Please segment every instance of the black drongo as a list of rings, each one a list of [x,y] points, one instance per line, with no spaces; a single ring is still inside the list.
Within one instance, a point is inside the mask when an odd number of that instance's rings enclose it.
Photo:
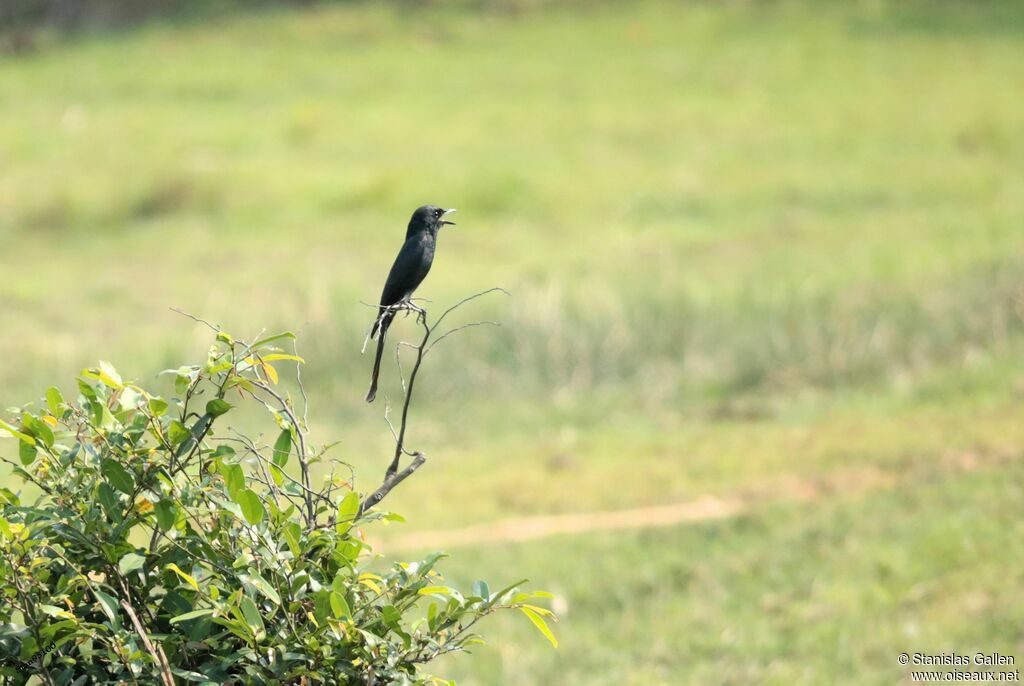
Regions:
[[[371,332],[371,339],[377,338],[378,342],[370,389],[366,396],[366,402],[373,402],[376,395],[381,361],[385,343],[385,336],[397,310],[408,307],[411,296],[429,272],[434,257],[437,235],[443,225],[455,223],[444,218],[455,209],[445,209],[432,205],[426,205],[418,208],[413,214],[408,225],[405,241],[392,266],[381,296],[379,312]]]

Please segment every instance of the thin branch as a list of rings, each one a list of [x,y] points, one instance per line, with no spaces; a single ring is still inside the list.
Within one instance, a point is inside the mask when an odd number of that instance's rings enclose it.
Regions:
[[[421,451],[410,452],[405,446],[410,408],[414,390],[414,384],[426,353],[437,343],[451,334],[463,329],[486,324],[497,325],[496,322],[475,322],[457,327],[443,334],[431,343],[431,337],[448,315],[467,303],[490,293],[497,292],[510,295],[508,291],[498,286],[474,294],[462,299],[444,311],[435,323],[430,325],[428,312],[406,300],[382,310],[377,320],[388,310],[403,310],[416,312],[418,323],[422,326],[423,334],[419,344],[400,341],[396,347],[396,360],[402,380],[404,395],[401,418],[397,432],[389,417],[390,405],[385,406],[385,419],[395,439],[395,450],[393,458],[386,471],[384,481],[360,506],[359,516],[375,506],[395,487],[418,469],[427,460]],[[401,369],[400,349],[403,345],[416,350],[416,357],[407,382]],[[413,461],[403,471],[399,471],[402,454],[413,456]]]
[[[296,364],[296,376],[297,382],[303,402],[302,419],[303,417],[303,429],[308,430],[308,411],[309,401],[302,378],[302,363]],[[301,357],[298,352],[298,348],[297,341],[293,340],[293,354],[297,357]]]
[[[28,471],[24,469],[22,465],[17,464],[6,458],[0,456],[0,461],[4,462],[21,471],[23,476],[27,477],[29,480],[43,491],[52,496],[54,494],[53,490],[34,478]]]
[[[391,408],[390,403],[386,402],[385,405],[384,419],[391,433],[393,438],[396,442],[399,440],[397,431],[395,429],[393,424],[390,419],[390,410]],[[403,381],[403,387],[404,385],[404,379]]]
[[[362,517],[367,512],[381,502],[391,491],[403,481],[410,476],[426,462],[426,456],[420,452],[415,452],[413,461],[403,470],[387,477],[381,485],[367,498],[361,503],[358,514],[356,518]]]
[[[121,605],[129,617],[133,625],[140,637],[147,652],[149,652],[160,671],[161,679],[165,686],[175,686],[175,683],[168,660],[161,646],[152,642],[143,625],[139,619],[134,609],[126,599],[121,599]]]
[[[303,491],[305,503],[306,497],[313,498],[318,498],[326,502],[329,508],[334,504],[324,495],[306,486],[283,469],[278,467],[278,473]],[[222,440],[232,440],[243,444],[249,453],[253,455],[260,464],[272,464],[259,450],[257,446],[235,429],[231,428],[230,430],[235,433],[235,438],[226,437]],[[292,502],[289,496],[282,490],[277,491]]]
[[[203,324],[212,330],[216,333],[221,333],[222,329],[217,325],[213,324],[206,320],[176,307],[170,307],[169,309],[198,323]]]
[[[507,296],[511,297],[511,293],[506,289],[499,287],[494,287],[471,295],[459,301],[447,309],[439,318],[435,324],[435,328],[440,325],[445,318],[452,312],[456,310],[465,304],[471,301],[493,292],[499,292]]]
[[[401,385],[403,396],[407,393],[407,390],[404,371],[401,360],[401,347],[406,346],[416,349],[416,345],[403,341],[399,341],[395,347],[395,360]],[[388,410],[388,405],[386,405],[385,412],[385,418],[387,418]],[[397,436],[395,438],[397,441]]]
[[[429,340],[431,333],[431,329],[428,323],[426,314],[420,319],[425,332],[422,341],[416,349],[416,361],[411,371],[405,396],[402,412],[398,439],[396,444],[394,457],[385,475],[385,482],[396,474],[404,448],[405,437],[408,424],[408,414],[413,394],[414,384],[423,360],[424,350]]]
[[[307,510],[307,519],[311,528],[315,525],[315,512],[313,499],[310,495],[313,491],[311,487],[311,481],[303,428],[299,424],[298,420],[288,402],[265,382],[261,380],[253,384],[267,393],[275,399],[293,427],[297,438],[297,456],[299,461],[305,502]]]
[[[487,320],[488,321],[482,321],[474,322],[462,325],[448,331],[436,339],[428,346],[424,352],[424,355],[428,354],[433,347],[449,336],[462,330],[474,327],[489,325],[498,327],[502,326],[499,322]]]

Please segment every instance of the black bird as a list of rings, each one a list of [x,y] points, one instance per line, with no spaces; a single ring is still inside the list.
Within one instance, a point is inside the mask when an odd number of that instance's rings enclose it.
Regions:
[[[428,274],[434,257],[437,235],[442,226],[456,224],[443,218],[456,210],[427,205],[415,210],[408,225],[405,241],[392,266],[381,296],[379,313],[371,331],[371,340],[377,337],[378,343],[370,387],[365,400],[372,403],[375,398],[386,333],[398,309],[408,304],[413,293]]]

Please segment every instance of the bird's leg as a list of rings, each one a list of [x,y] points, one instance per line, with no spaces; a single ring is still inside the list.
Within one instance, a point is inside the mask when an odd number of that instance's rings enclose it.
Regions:
[[[425,309],[414,304],[410,302],[413,308],[416,313],[416,320],[417,324],[425,322],[427,313]]]
[[[416,313],[418,322],[426,315],[426,310],[422,308],[417,305],[410,299],[410,300],[403,301],[403,309],[405,309],[407,313],[411,311]]]

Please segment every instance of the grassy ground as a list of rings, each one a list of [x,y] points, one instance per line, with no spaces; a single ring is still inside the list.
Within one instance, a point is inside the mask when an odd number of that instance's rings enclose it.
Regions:
[[[452,663],[454,672],[467,675],[466,683],[499,684],[893,684],[905,673],[897,661],[898,653],[987,651],[1020,656],[1020,562],[1024,557],[1020,511],[1024,474],[1019,463],[950,478],[925,472],[881,492],[839,496],[811,505],[775,505],[731,521],[677,529],[556,539],[549,542],[457,552],[458,565],[499,578],[513,568],[562,593],[565,618],[559,625],[562,644],[557,652],[530,647],[529,626],[513,617],[501,627],[501,636],[516,638]]]
[[[460,319],[499,318],[503,328],[466,331],[430,359],[411,439],[432,461],[391,500],[416,529],[440,529],[520,515],[613,509],[724,496],[750,504],[739,519],[700,526],[454,551],[453,577],[529,575],[568,605],[561,650],[552,652],[516,624],[496,623],[491,647],[451,664],[467,684],[891,683],[901,676],[895,657],[901,650],[1023,650],[1019,533],[1024,365],[1024,189],[1022,97],[1024,8],[1015,3],[594,3],[565,5],[357,4],[228,16],[92,36],[3,62],[0,86],[0,404],[19,405],[102,356],[135,378],[204,354],[208,333],[167,309],[180,306],[244,336],[265,327],[299,330],[317,440],[344,439],[339,455],[355,463],[364,484],[379,477],[389,437],[378,407],[361,403],[369,361],[358,353],[373,301],[412,208],[427,201],[460,208],[459,226],[443,235],[437,261],[421,292],[439,305],[496,284],[514,295],[484,301]],[[388,367],[385,392],[397,398],[396,371]]]

